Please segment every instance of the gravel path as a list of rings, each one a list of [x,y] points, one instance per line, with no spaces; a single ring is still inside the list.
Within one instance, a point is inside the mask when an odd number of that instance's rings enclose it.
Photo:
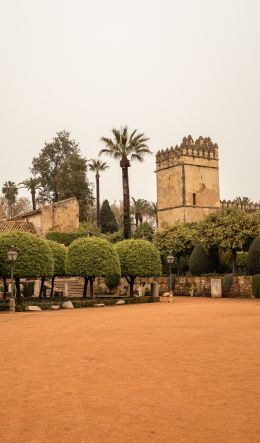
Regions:
[[[0,397],[1,407],[0,442],[29,443],[137,443],[152,442],[161,443],[204,442],[243,443],[260,441],[260,300],[241,300],[189,298],[177,297],[172,305],[164,302],[151,304],[29,313],[0,313]]]

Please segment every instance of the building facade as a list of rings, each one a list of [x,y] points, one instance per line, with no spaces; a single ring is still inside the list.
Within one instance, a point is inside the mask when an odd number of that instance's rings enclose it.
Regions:
[[[220,209],[219,170],[218,145],[213,143],[210,138],[199,137],[195,142],[190,135],[188,137],[184,137],[180,146],[172,147],[168,149],[157,152],[156,157],[157,194],[158,216],[158,229],[162,228],[167,224],[171,224],[178,221],[183,222],[196,222],[200,220],[211,212]]]

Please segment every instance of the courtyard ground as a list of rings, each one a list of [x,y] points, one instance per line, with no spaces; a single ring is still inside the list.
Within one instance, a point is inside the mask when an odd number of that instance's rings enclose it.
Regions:
[[[165,302],[139,305],[25,313],[0,313],[0,397],[1,407],[0,443],[101,443],[154,442],[158,443],[207,442],[237,443],[260,442],[260,303],[256,300],[242,300],[191,298],[177,297],[172,305]]]

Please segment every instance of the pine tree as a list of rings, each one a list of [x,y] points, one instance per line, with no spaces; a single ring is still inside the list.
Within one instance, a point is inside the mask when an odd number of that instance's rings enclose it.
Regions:
[[[108,200],[104,200],[104,201],[101,207],[100,214],[100,222],[101,232],[104,233],[110,233],[114,232],[118,230],[118,225],[115,218],[114,214],[110,207]]]

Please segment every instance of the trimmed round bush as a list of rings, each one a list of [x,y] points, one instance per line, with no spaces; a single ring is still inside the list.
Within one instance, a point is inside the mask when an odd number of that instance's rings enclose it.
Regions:
[[[72,242],[68,249],[66,264],[66,270],[69,275],[81,276],[85,278],[85,284],[83,292],[83,297],[86,297],[87,282],[90,281],[90,285],[91,299],[94,295],[93,290],[93,282],[96,276],[103,276],[105,277],[115,275],[120,275],[121,273],[119,258],[112,244],[106,240],[96,237],[89,237],[85,238],[80,238]]]
[[[137,276],[141,277],[150,276],[160,275],[161,271],[161,264],[160,255],[157,249],[153,244],[146,240],[124,240],[119,242],[114,246],[119,256],[121,266],[121,270],[122,274],[126,279],[130,286],[130,296],[133,297],[133,289],[134,281]]]
[[[250,275],[259,274],[260,274],[260,236],[257,236],[253,241],[250,246],[247,257],[247,265],[248,271]]]
[[[65,246],[54,241],[48,240],[47,241],[47,242],[51,250],[54,262],[54,268],[53,275],[56,276],[61,276],[65,275],[66,251],[66,250]]]
[[[252,286],[253,294],[255,298],[260,298],[260,274],[254,274],[252,278]]]
[[[33,234],[12,231],[14,232],[0,234],[0,254],[1,272],[2,276],[9,277],[10,275],[10,264],[7,257],[7,253],[13,244],[18,253],[17,261],[15,263],[14,272],[15,276],[22,277],[31,277],[38,278],[44,276],[49,276],[53,275],[54,263],[51,250],[47,242]]]
[[[199,245],[197,245],[193,250],[190,256],[189,263],[189,271],[192,275],[196,275],[207,274],[213,272],[213,269],[214,265],[209,254],[206,253],[203,248]]]

